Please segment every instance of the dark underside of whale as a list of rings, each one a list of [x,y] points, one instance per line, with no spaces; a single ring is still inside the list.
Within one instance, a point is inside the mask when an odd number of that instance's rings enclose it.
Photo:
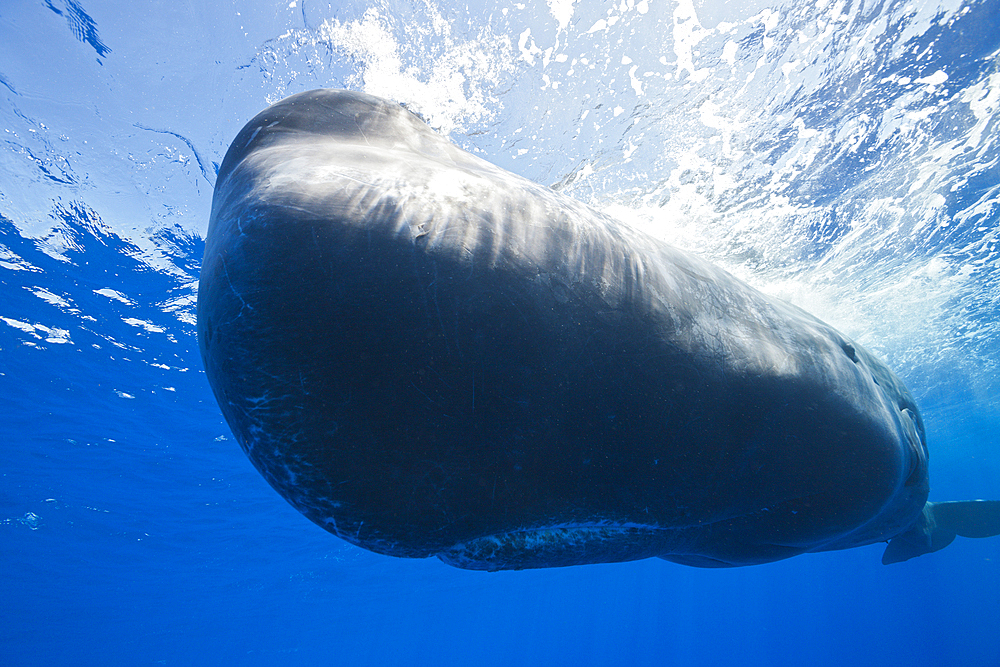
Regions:
[[[956,535],[983,537],[1000,533],[1000,501],[928,503],[927,451],[920,413],[902,382],[876,358],[829,326],[791,305],[766,297],[719,269],[536,184],[510,174],[457,148],[397,104],[360,93],[320,90],[293,96],[261,112],[235,137],[218,175],[199,291],[198,335],[205,368],[223,414],[248,457],[273,487],[310,520],[346,540],[379,553],[409,557],[435,556],[458,567],[499,570],[659,558],[701,567],[751,565],[811,552],[889,541],[883,562],[896,562],[945,547]]]

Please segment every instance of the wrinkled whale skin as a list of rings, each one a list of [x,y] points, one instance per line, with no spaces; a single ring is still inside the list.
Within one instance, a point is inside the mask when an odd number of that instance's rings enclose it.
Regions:
[[[757,292],[717,267],[602,215],[575,200],[511,174],[454,146],[401,106],[360,92],[318,90],[291,96],[260,113],[237,135],[218,173],[198,297],[198,338],[207,375],[226,420],[246,454],[271,485],[307,518],[349,542],[380,553],[408,557],[436,556],[459,567],[494,570],[632,560],[654,556],[697,567],[747,565],[883,541],[922,527],[928,490],[927,452],[921,418],[911,395],[892,372],[860,346],[802,310]]]

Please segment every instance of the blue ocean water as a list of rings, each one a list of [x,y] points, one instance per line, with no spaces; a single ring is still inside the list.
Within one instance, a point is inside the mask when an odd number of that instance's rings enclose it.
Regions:
[[[313,87],[348,87],[399,100],[465,148],[711,259],[757,287],[810,310],[876,352],[908,383],[923,410],[931,452],[931,499],[1000,498],[1000,251],[1000,2],[795,2],[665,0],[490,2],[254,0],[214,3],[17,0],[0,6],[0,579],[0,663],[14,665],[272,664],[451,665],[1000,665],[1000,540],[959,540],[941,552],[884,568],[879,545],[733,570],[698,570],[658,561],[519,572],[466,572],[432,560],[393,560],[352,547],[310,524],[270,489],[232,440],[202,372],[193,328],[197,278],[217,165],[238,129],[268,103]]]

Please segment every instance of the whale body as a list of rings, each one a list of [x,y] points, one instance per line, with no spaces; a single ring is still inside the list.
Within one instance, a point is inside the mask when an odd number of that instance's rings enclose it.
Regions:
[[[705,568],[759,564],[800,554],[890,541],[882,562],[895,562],[941,548],[958,534],[978,537],[1000,533],[1000,502],[928,503],[928,457],[923,424],[912,395],[883,363],[833,328],[794,306],[765,296],[715,266],[623,225],[567,197],[505,171],[456,147],[398,104],[357,92],[320,90],[294,95],[259,113],[235,138],[218,173],[199,289],[197,331],[206,373],[225,418],[249,459],[283,497],[313,522],[353,544],[390,556],[437,557],[454,566],[488,571],[658,558]]]

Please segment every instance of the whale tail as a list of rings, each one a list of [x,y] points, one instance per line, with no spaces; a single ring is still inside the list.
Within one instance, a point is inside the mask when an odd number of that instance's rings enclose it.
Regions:
[[[926,502],[922,515],[909,530],[891,539],[882,557],[882,564],[902,562],[923,554],[940,550],[947,546],[958,536],[978,538],[1000,535],[1000,501],[984,500],[972,500],[934,503]]]

